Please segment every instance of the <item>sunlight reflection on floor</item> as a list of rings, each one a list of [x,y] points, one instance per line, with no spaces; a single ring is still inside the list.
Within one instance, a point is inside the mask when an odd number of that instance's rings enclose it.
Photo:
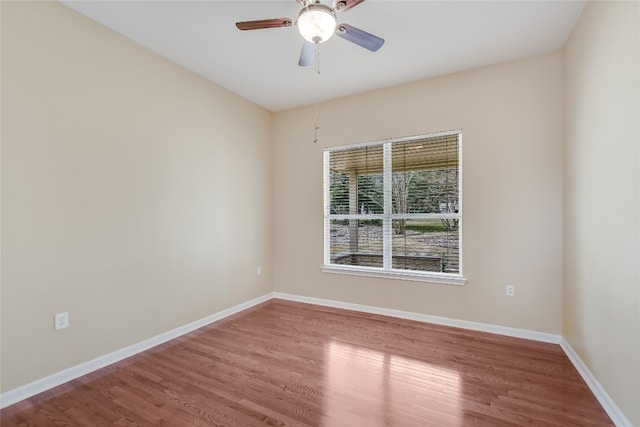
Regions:
[[[461,425],[460,394],[460,377],[456,371],[421,361],[397,355],[389,354],[348,343],[332,340],[325,348],[325,404],[324,409],[325,425],[365,425],[369,427],[395,425]],[[419,418],[414,416],[414,412],[423,415]],[[423,414],[429,414],[426,420]]]

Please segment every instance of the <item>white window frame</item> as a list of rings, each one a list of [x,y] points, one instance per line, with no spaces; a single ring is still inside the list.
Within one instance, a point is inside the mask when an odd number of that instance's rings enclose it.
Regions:
[[[321,269],[323,272],[362,276],[378,277],[456,285],[464,285],[467,280],[463,273],[463,208],[462,179],[463,175],[462,154],[462,129],[456,130],[383,140],[337,147],[326,147],[323,152],[324,244],[324,262]],[[458,182],[459,206],[458,213],[444,214],[392,214],[391,180],[391,147],[394,143],[409,142],[424,139],[440,137],[458,134],[458,163],[459,177]],[[345,214],[338,215],[330,213],[330,153],[343,150],[382,145],[385,153],[383,170],[384,180],[384,214],[353,215]],[[459,220],[459,273],[446,273],[399,269],[393,269],[391,265],[392,255],[391,240],[385,236],[392,236],[392,219],[416,219],[446,218]],[[383,268],[335,264],[330,264],[330,224],[333,219],[383,219]]]

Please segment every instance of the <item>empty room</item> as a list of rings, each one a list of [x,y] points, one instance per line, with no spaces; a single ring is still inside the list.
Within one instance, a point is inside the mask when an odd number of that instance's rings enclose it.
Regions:
[[[341,426],[640,426],[640,1],[385,1],[381,0],[183,1],[1,1],[0,154],[0,425]]]

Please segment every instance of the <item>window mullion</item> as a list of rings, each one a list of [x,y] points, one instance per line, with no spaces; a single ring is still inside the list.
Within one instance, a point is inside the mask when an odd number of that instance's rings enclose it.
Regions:
[[[392,269],[392,263],[392,215],[392,143],[385,143],[383,146],[383,179],[384,209],[383,232],[383,269]]]

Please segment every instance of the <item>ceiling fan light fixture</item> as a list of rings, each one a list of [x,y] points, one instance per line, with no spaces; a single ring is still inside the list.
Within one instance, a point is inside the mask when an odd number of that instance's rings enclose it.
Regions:
[[[327,41],[334,33],[336,29],[337,23],[336,17],[334,12],[330,7],[320,4],[313,4],[302,9],[298,17],[297,23],[298,29],[303,38],[310,42],[318,44]]]

